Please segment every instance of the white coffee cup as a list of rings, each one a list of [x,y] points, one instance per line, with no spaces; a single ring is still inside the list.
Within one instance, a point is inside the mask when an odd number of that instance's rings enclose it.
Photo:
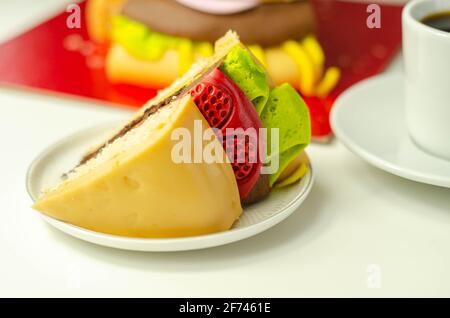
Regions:
[[[430,153],[450,160],[450,33],[430,27],[421,22],[426,17],[436,13],[450,11],[450,0],[414,0],[407,4],[403,12],[403,42],[406,88],[405,105],[406,119],[410,136],[418,146]]]

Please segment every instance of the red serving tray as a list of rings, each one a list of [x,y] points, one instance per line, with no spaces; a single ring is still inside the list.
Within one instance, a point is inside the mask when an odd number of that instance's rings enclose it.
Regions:
[[[156,94],[156,89],[146,89],[129,85],[113,85],[107,80],[103,66],[107,47],[97,45],[89,41],[83,17],[80,29],[69,29],[65,23],[70,13],[63,12],[10,41],[0,45],[0,83],[66,94],[103,101],[112,106],[138,107]],[[368,29],[366,22],[368,17],[367,4],[328,0],[312,0],[318,19],[318,38],[324,49],[328,65],[338,65],[342,71],[342,78],[338,87],[325,99],[311,98],[305,99],[311,111],[313,136],[319,139],[326,139],[332,134],[329,122],[329,112],[334,101],[339,94],[354,83],[381,72],[398,51],[401,43],[401,6],[381,5],[381,29]],[[84,10],[84,2],[80,7]]]

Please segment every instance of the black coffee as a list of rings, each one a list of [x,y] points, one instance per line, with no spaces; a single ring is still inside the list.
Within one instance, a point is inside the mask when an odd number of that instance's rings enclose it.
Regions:
[[[436,13],[426,17],[422,20],[423,23],[431,27],[438,29],[442,31],[449,32],[450,34],[450,11],[446,11],[444,12]]]

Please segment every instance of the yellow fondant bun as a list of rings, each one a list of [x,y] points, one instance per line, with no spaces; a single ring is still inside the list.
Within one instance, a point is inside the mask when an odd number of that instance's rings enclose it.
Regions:
[[[34,204],[33,208],[54,218],[91,230],[120,236],[156,238],[193,236],[228,230],[239,217],[242,211],[238,189],[232,168],[229,163],[206,163],[176,164],[171,158],[173,147],[178,141],[172,140],[171,135],[176,128],[185,128],[193,135],[195,120],[201,121],[204,128],[209,127],[207,123],[189,95],[173,102],[148,118],[139,126],[106,147],[95,158],[80,166],[70,173],[68,179],[53,189],[48,191]],[[215,139],[216,149],[223,149],[219,141]],[[227,156],[223,151],[222,156]]]
[[[109,80],[114,83],[124,83],[147,87],[160,88],[170,85],[179,75],[178,71],[179,67],[179,59],[176,50],[168,50],[161,59],[154,61],[147,61],[136,58],[131,55],[121,46],[117,44],[112,44],[107,57],[106,68],[107,75]]]
[[[153,88],[162,88],[170,85],[173,81],[179,77],[179,60],[178,53],[174,50],[168,50],[161,59],[154,61],[149,61],[138,59],[127,52],[120,44],[112,44],[107,57],[106,69],[109,80],[114,83],[124,83]],[[278,84],[285,83],[289,83],[298,89],[299,85],[299,72],[295,63],[288,54],[279,48],[271,48],[264,51],[265,55],[265,66],[274,82]]]
[[[86,4],[86,21],[88,33],[92,40],[98,43],[105,43],[109,41],[110,37],[110,20],[112,16],[119,12],[125,0],[88,0]]]
[[[325,59],[320,47],[314,37],[307,37],[301,42],[289,41],[287,48],[283,46],[263,49],[252,46],[248,47],[265,67],[276,86],[287,82],[306,96],[316,96],[323,97],[330,93],[340,80],[340,70],[334,66],[324,70]],[[111,46],[107,59],[106,69],[109,80],[114,83],[124,83],[153,88],[162,88],[169,85],[180,76],[180,60],[178,52],[172,49],[167,50],[161,59],[153,61],[142,60],[131,55],[120,45],[116,43]],[[304,49],[305,43],[315,43],[306,49]]]

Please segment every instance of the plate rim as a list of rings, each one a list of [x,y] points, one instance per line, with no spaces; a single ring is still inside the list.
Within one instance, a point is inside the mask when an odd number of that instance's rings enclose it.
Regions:
[[[313,186],[315,178],[315,174],[313,166],[307,152],[305,151],[308,162],[309,169],[304,178],[306,179],[305,184],[290,202],[277,213],[260,222],[243,228],[235,229],[214,233],[195,236],[174,238],[144,238],[120,236],[111,234],[103,233],[84,228],[56,219],[44,214],[39,213],[42,219],[47,223],[66,234],[90,243],[117,249],[147,252],[167,252],[197,250],[207,248],[220,246],[232,243],[254,236],[263,232],[278,224],[291,215],[303,202],[308,196]],[[40,151],[36,157],[32,160],[28,167],[26,174],[26,191],[34,203],[37,198],[34,193],[31,180],[36,168],[47,155],[62,145],[66,144],[69,140],[91,134],[95,130],[106,129],[118,121],[115,121],[84,128],[79,131],[61,138]],[[138,245],[133,248],[126,247],[127,244]],[[193,244],[198,246],[188,246]]]
[[[341,94],[336,101],[331,111],[330,122],[333,130],[336,136],[343,144],[343,145],[353,153],[375,167],[400,177],[417,182],[446,188],[450,188],[450,178],[440,177],[441,176],[431,177],[425,173],[412,170],[411,168],[406,168],[386,160],[380,157],[353,141],[351,137],[347,134],[338,122],[338,117],[341,110],[348,101],[353,98],[352,96],[355,92],[363,91],[372,86],[379,85],[385,81],[393,81],[395,80],[403,82],[404,74],[382,74],[370,77],[356,84]],[[429,155],[432,160],[445,160],[437,157],[434,157],[421,149],[412,141],[417,152],[425,153]]]

